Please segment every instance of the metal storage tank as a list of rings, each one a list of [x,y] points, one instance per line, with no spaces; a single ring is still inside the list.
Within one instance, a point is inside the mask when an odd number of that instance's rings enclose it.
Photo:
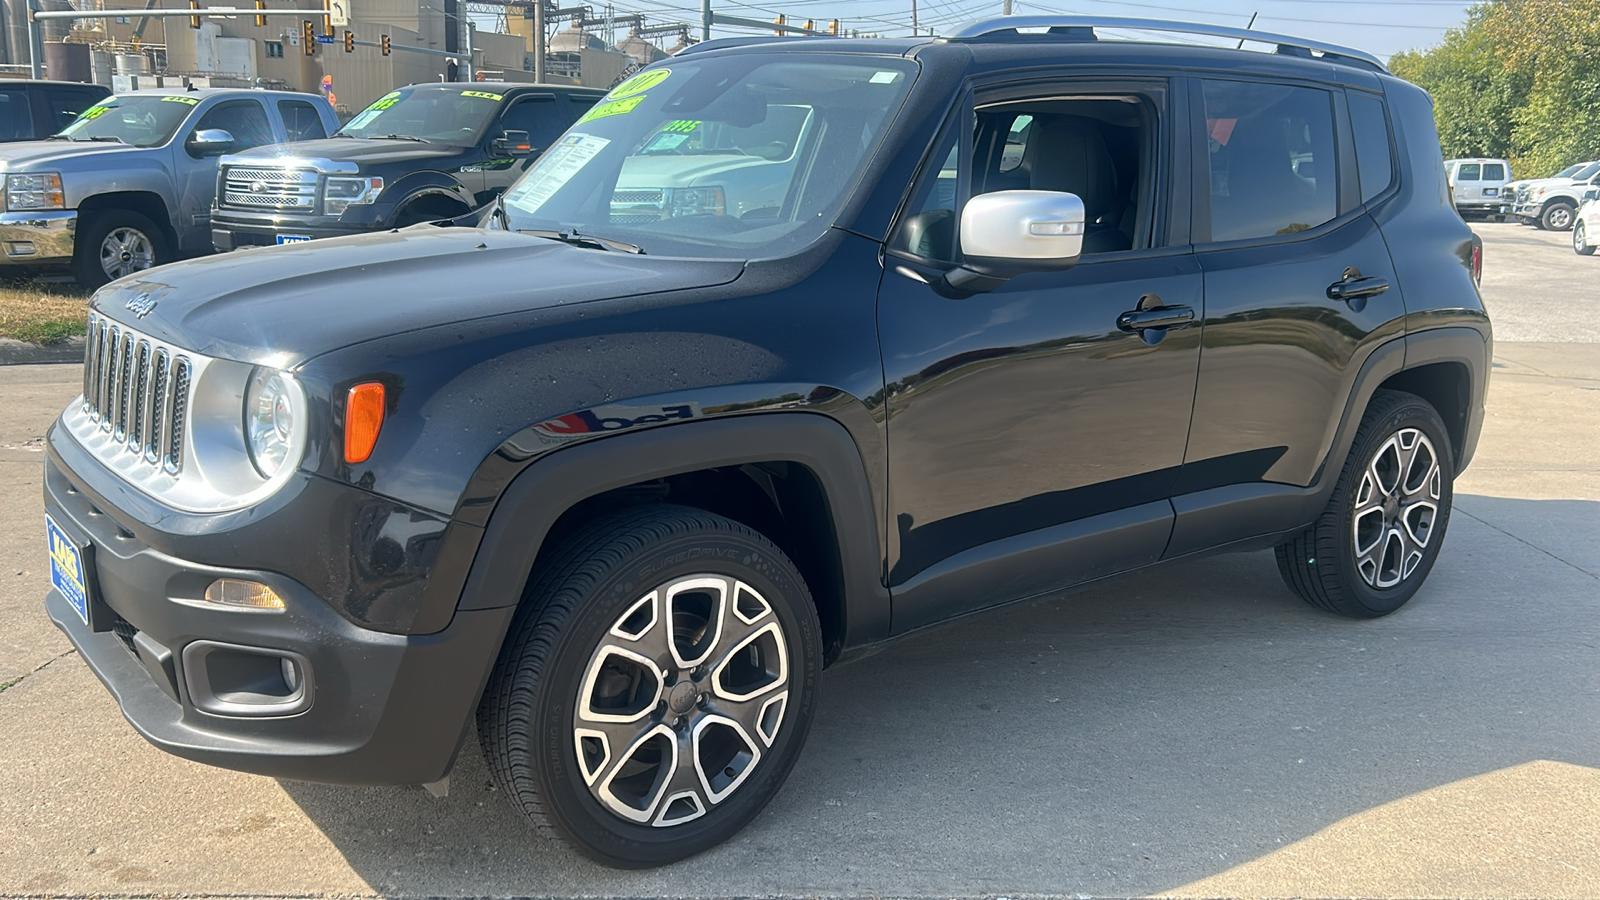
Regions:
[[[136,75],[149,74],[151,70],[148,58],[142,54],[117,54],[114,58],[114,75]]]
[[[89,82],[93,76],[90,60],[90,49],[87,44],[75,43],[44,43],[43,48],[43,57],[47,78],[58,81]]]

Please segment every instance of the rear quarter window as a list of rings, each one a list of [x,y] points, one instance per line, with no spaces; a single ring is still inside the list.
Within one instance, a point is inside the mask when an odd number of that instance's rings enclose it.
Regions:
[[[1393,180],[1393,169],[1390,130],[1383,101],[1372,95],[1351,91],[1348,98],[1363,202],[1368,202],[1386,190]]]

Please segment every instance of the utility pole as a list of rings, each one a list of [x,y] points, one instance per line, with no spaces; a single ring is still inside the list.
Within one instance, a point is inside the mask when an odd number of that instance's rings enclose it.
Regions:
[[[914,37],[919,34],[918,19],[918,13],[917,0],[911,0],[911,25]]]
[[[711,39],[711,31],[713,16],[712,11],[711,0],[702,0],[701,8],[702,18],[702,31],[701,40],[708,41]]]
[[[1012,0],[1003,0],[1003,15],[1007,16],[1012,15],[1013,9],[1013,5]]]
[[[536,0],[534,7],[533,37],[534,71],[536,83],[543,83],[546,78],[546,61],[545,0]]]

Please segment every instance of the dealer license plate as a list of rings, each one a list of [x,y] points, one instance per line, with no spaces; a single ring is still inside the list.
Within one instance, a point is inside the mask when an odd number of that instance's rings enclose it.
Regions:
[[[83,561],[83,549],[46,514],[47,537],[51,568],[51,584],[64,595],[85,623],[89,624],[89,598],[86,571]]]
[[[285,244],[304,242],[311,240],[310,236],[300,235],[280,234],[276,236],[276,243],[280,245]]]

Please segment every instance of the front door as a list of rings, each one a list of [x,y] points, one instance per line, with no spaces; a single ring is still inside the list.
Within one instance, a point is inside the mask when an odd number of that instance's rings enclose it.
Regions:
[[[235,138],[230,151],[237,153],[278,141],[265,108],[260,99],[248,98],[221,101],[192,117],[172,143],[175,175],[179,187],[179,209],[174,216],[181,251],[185,253],[206,253],[212,249],[209,221],[215,197],[219,157],[215,155],[199,155],[189,149],[188,143],[199,131],[213,129],[225,130]],[[181,94],[171,99],[180,102],[193,100]]]
[[[890,249],[879,301],[879,326],[887,389],[890,506],[893,511],[890,570],[896,631],[1148,563],[1161,556],[1172,518],[1168,499],[1183,457],[1199,354],[1203,283],[1198,265],[1169,219],[1172,101],[1165,81],[1090,84],[1066,79],[980,94],[972,108],[961,110],[949,131],[968,136],[934,152]],[[1067,191],[1083,198],[1089,223],[1083,258],[1069,270],[1021,275],[993,291],[966,296],[941,288],[938,279],[960,259],[955,224],[963,199],[973,194],[1013,189]],[[1129,317],[1167,321],[1168,325],[1140,329]]]

